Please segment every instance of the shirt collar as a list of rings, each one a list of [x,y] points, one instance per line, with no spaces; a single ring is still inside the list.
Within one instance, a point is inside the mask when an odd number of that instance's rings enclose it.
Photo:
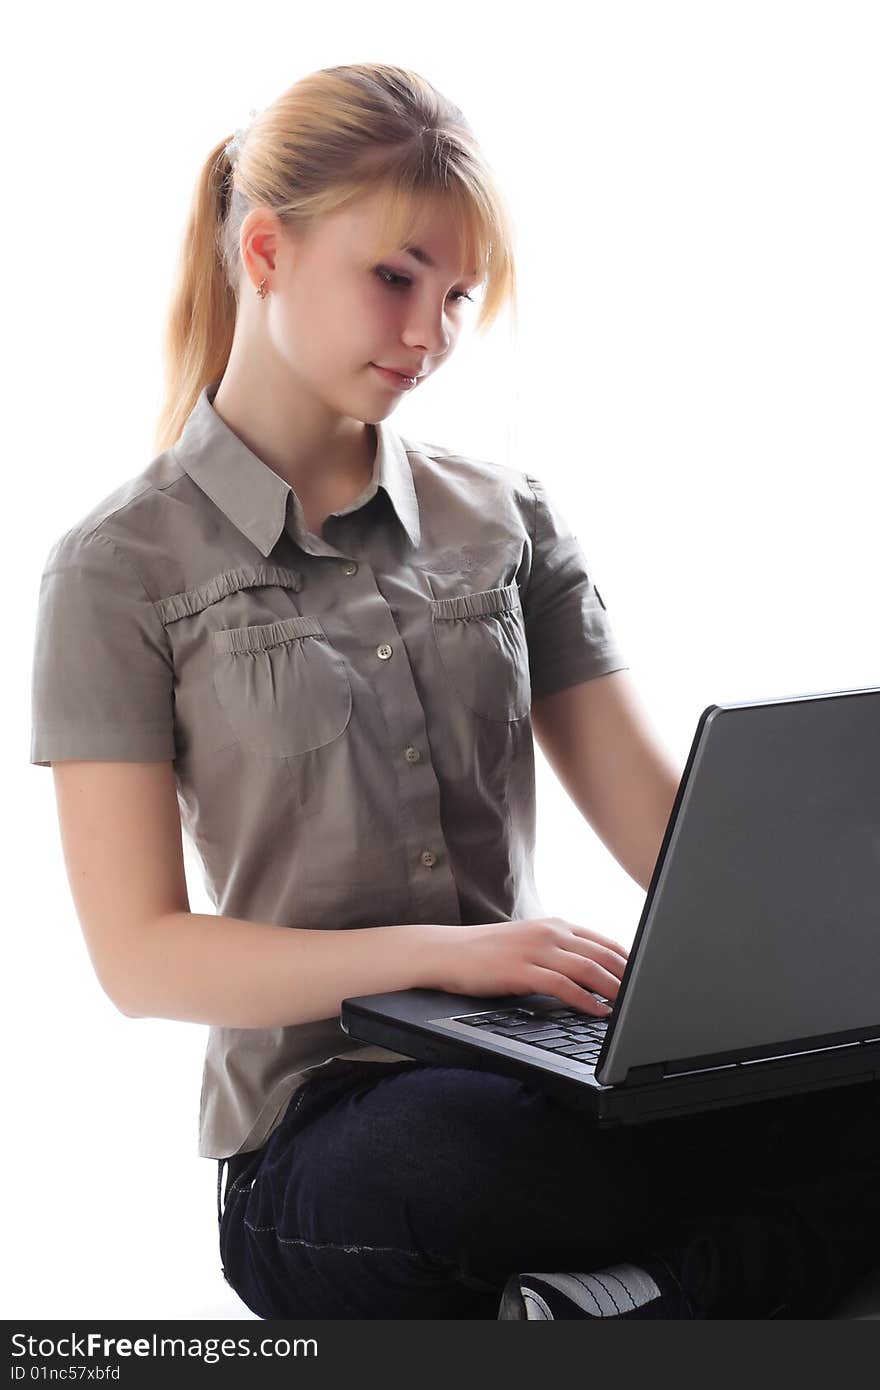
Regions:
[[[213,409],[213,401],[220,381],[204,386],[173,449],[176,459],[199,487],[267,558],[284,530],[289,504],[292,512],[291,528],[297,541],[305,546],[306,538],[301,508],[292,504],[296,495],[291,485],[255,455]],[[372,497],[382,485],[414,547],[421,541],[418,503],[406,449],[399,435],[384,421],[376,422],[377,450],[372,479],[359,502],[359,507]]]

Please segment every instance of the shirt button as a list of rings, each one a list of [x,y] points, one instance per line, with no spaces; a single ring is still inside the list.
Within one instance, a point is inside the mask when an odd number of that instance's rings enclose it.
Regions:
[[[405,749],[405,756],[408,762],[415,763],[420,760],[420,753],[415,747],[410,746]]]
[[[380,659],[387,660],[392,654],[392,647],[387,644],[381,644],[376,650],[376,654]]]
[[[356,562],[349,560],[342,567],[343,574],[348,575],[352,575],[356,574],[358,570],[358,566]]]
[[[429,867],[433,866],[436,861],[436,856],[430,851],[427,850],[422,853],[421,858],[422,863]]]

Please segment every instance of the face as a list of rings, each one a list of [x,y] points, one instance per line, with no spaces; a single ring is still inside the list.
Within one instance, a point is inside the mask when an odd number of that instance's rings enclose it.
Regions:
[[[477,274],[461,273],[459,236],[447,210],[427,205],[410,243],[430,257],[430,266],[403,248],[373,262],[365,249],[375,243],[377,207],[374,195],[325,218],[301,235],[276,234],[280,223],[257,210],[248,215],[267,231],[255,231],[252,240],[254,284],[266,273],[271,293],[263,303],[245,289],[251,308],[260,310],[275,351],[308,388],[339,413],[374,422],[386,416],[409,390],[415,390],[448,360],[462,331],[475,319],[478,283]],[[413,388],[379,368],[395,368],[419,378]]]

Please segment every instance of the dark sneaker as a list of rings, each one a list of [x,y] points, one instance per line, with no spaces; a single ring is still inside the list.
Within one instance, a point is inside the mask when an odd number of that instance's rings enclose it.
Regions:
[[[699,1316],[686,1297],[674,1265],[675,1254],[652,1253],[638,1263],[623,1262],[592,1273],[522,1273],[512,1275],[504,1288],[497,1319],[543,1320],[585,1318],[695,1319]]]

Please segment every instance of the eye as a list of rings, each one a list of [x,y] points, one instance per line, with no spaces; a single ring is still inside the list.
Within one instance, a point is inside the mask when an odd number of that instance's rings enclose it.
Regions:
[[[375,272],[382,282],[392,289],[401,289],[407,287],[411,282],[405,277],[401,276],[387,268],[379,266]],[[452,295],[458,298],[458,300],[466,299],[471,302],[475,302],[470,294],[462,291],[452,291]]]

